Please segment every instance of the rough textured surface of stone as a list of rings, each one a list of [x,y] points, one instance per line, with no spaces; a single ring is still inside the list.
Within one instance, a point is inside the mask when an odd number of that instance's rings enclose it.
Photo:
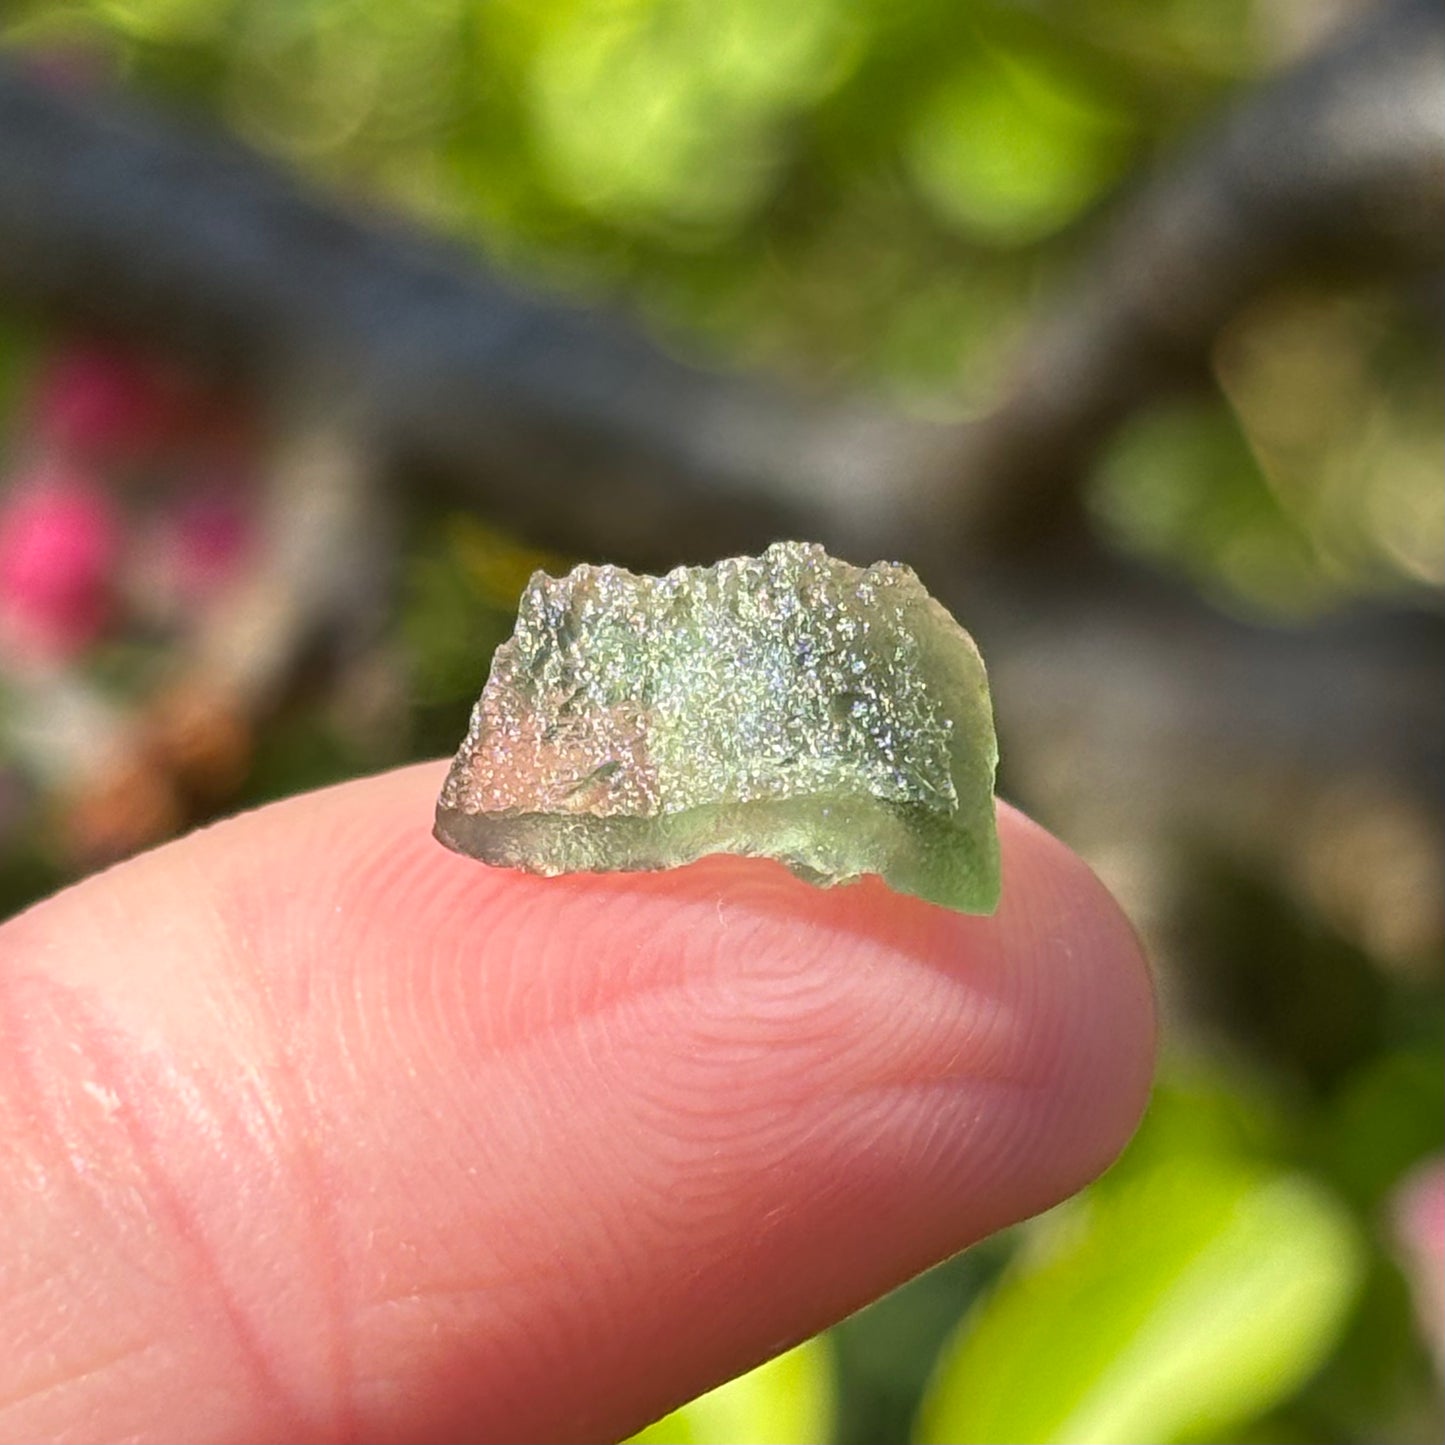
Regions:
[[[491,673],[437,804],[436,834],[447,846],[486,862],[545,874],[666,868],[719,852],[775,857],[812,883],[833,884],[876,872],[897,889],[966,912],[989,912],[997,905],[999,874],[993,795],[996,748],[985,670],[973,641],[905,566],[882,562],[863,569],[831,558],[817,545],[785,542],[763,553],[652,578],[608,566],[581,566],[560,580],[536,573],[521,598],[515,633],[494,655]]]

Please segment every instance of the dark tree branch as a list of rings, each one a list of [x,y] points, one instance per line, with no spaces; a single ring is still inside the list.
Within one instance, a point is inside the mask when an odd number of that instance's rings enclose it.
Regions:
[[[1445,13],[1435,0],[1394,0],[1294,72],[1274,79],[1144,189],[1103,252],[1027,349],[1015,389],[993,418],[963,429],[932,427],[690,367],[670,358],[615,317],[524,297],[457,249],[313,197],[273,164],[196,126],[181,127],[134,104],[59,92],[13,68],[0,67],[0,289],[98,326],[144,336],[212,365],[243,368],[267,387],[362,416],[383,456],[450,484],[529,535],[647,565],[705,557],[804,529],[841,549],[912,551],[943,536],[938,516],[951,514],[988,556],[1026,536],[1084,537],[1074,502],[1091,448],[1140,399],[1199,366],[1219,328],[1249,296],[1303,265],[1331,260],[1394,270],[1438,262],[1445,149],[1438,96],[1445,87]]]
[[[893,514],[874,494],[873,478],[917,463],[934,433],[878,412],[803,399],[752,380],[709,373],[674,360],[616,317],[524,296],[458,249],[315,197],[273,164],[193,123],[184,127],[119,97],[92,98],[58,91],[12,66],[0,66],[0,287],[27,304],[127,336],[147,338],[211,367],[239,370],[274,392],[362,418],[374,445],[393,461],[450,482],[512,524],[565,545],[655,564],[742,548],[826,513],[836,542],[858,538]]]
[[[1436,0],[1394,0],[1377,6],[1329,46],[1258,90],[1143,187],[1059,309],[1049,313],[1024,352],[1013,387],[995,415],[961,432],[953,475],[946,484],[958,530],[969,544],[989,549],[1076,543],[1085,533],[1077,498],[1089,459],[1102,438],[1141,400],[1201,372],[1216,334],[1247,301],[1288,277],[1323,268],[1355,275],[1436,272],[1442,259],[1445,161],[1445,7]]]

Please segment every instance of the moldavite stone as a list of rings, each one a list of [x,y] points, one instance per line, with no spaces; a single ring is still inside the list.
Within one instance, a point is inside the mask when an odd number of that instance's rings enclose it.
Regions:
[[[962,911],[990,912],[1000,887],[993,798],[996,745],[984,666],[972,640],[905,566],[883,562],[862,569],[829,557],[818,545],[789,543],[704,568],[680,568],[658,579],[607,566],[580,566],[560,580],[535,573],[520,601],[515,634],[495,653],[491,673],[439,799],[435,833],[446,845],[483,861],[545,874],[667,868],[719,851],[772,857],[813,883],[830,884],[877,872],[897,889]]]

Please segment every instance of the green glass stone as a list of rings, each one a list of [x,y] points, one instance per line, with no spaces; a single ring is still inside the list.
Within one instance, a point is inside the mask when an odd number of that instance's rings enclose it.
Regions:
[[[646,578],[612,566],[580,566],[560,580],[535,573],[521,598],[515,633],[494,655],[491,673],[437,804],[436,835],[445,845],[487,863],[542,873],[662,869],[718,852],[771,857],[814,884],[830,885],[876,872],[896,889],[961,911],[992,912],[1000,887],[993,790],[997,751],[984,666],[974,642],[904,565],[881,562],[863,569],[829,557],[818,545],[783,542],[761,554]]]

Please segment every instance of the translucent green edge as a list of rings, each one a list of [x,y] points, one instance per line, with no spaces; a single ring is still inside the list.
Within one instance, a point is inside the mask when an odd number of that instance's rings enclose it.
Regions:
[[[448,847],[484,862],[554,876],[568,872],[652,871],[720,853],[774,858],[811,883],[829,885],[876,873],[897,890],[958,911],[979,914],[993,913],[1000,896],[998,845],[990,792],[988,823],[965,831],[930,810],[863,799],[795,799],[698,808],[652,818],[527,813],[470,815],[439,806],[435,834]]]

